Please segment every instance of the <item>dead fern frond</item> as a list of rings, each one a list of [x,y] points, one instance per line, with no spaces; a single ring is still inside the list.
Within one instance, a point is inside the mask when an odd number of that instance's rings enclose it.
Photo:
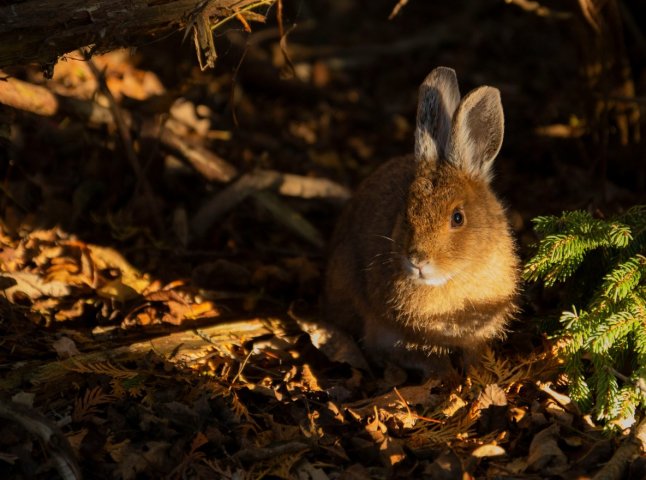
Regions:
[[[135,371],[127,369],[121,366],[115,366],[109,361],[86,364],[83,364],[74,358],[70,359],[71,365],[66,365],[65,368],[72,372],[88,374],[91,373],[103,375],[106,375],[112,378],[125,379],[131,379],[136,377],[141,374]]]
[[[469,405],[455,390],[446,400],[429,412],[425,412],[426,416],[444,421],[440,423],[426,423],[409,438],[406,443],[414,451],[424,451],[438,445],[452,444],[473,437],[475,425],[479,414],[474,404]]]
[[[90,418],[98,413],[100,404],[101,405],[112,402],[115,398],[114,396],[103,392],[101,387],[98,386],[90,390],[87,390],[82,398],[77,398],[75,401],[72,416],[73,421],[78,422],[90,419]]]
[[[183,459],[171,473],[168,477],[173,478],[187,478],[189,477],[188,473],[191,466],[205,459],[206,458],[206,454],[198,449],[208,443],[208,438],[202,432],[198,432],[191,443],[191,447],[188,453],[186,453]]]
[[[491,384],[496,384],[508,392],[515,386],[520,383],[530,380],[530,375],[535,364],[543,359],[540,356],[532,355],[525,359],[517,359],[519,363],[513,363],[506,359],[502,359],[497,357],[492,349],[487,348],[481,357],[480,364],[469,367],[468,374],[471,383],[481,388]]]
[[[238,421],[244,419],[245,421],[254,425],[257,427],[255,420],[251,416],[251,415],[246,407],[240,400],[235,391],[231,391],[229,397],[231,404],[232,409],[235,416]]]
[[[109,382],[113,390],[113,394],[118,398],[123,398],[127,396],[137,398],[143,396],[142,403],[149,406],[155,403],[155,398],[144,388],[143,377],[139,376],[138,377],[122,379],[116,377]]]
[[[272,459],[270,469],[262,478],[265,478],[265,475],[274,475],[278,477],[288,479],[294,476],[290,473],[293,468],[301,459],[306,452],[304,449],[303,451],[291,454],[280,456]]]

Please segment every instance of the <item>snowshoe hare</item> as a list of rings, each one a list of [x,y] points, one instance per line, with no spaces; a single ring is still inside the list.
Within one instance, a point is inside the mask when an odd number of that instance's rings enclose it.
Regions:
[[[357,337],[371,359],[380,364],[391,362],[404,367],[428,371],[428,363],[457,348],[471,356],[487,341],[501,336],[510,317],[516,309],[514,304],[518,283],[518,260],[504,208],[491,190],[492,165],[503,141],[504,122],[499,90],[486,86],[478,87],[461,99],[455,71],[440,66],[429,74],[419,89],[414,155],[389,160],[364,181],[342,214],[331,241],[323,302],[325,319]]]

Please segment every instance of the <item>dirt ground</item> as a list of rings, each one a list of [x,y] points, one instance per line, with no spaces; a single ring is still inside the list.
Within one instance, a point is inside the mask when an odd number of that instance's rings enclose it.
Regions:
[[[58,63],[50,81],[35,67],[8,68],[3,73],[71,99],[53,116],[41,116],[17,110],[12,113],[10,143],[0,162],[0,402],[0,477],[4,478],[283,478],[314,479],[425,478],[592,478],[627,439],[607,436],[593,419],[570,403],[547,330],[560,310],[559,293],[528,285],[508,338],[483,353],[481,362],[446,379],[421,383],[413,375],[395,367],[372,373],[327,359],[304,329],[317,318],[327,240],[345,200],[364,177],[389,158],[412,151],[418,85],[430,70],[442,64],[456,69],[462,93],[484,84],[500,88],[505,114],[505,140],[496,164],[495,189],[505,201],[523,260],[532,253],[531,218],[577,208],[607,216],[646,201],[646,146],[639,136],[643,126],[646,65],[644,7],[635,2],[621,2],[624,45],[606,44],[577,6],[555,2],[551,11],[532,11],[519,7],[533,2],[471,1],[402,2],[392,20],[394,1],[284,1],[283,23],[288,34],[283,43],[272,9],[265,25],[251,22],[252,34],[236,19],[214,33],[218,58],[215,70],[200,71],[191,38],[182,44],[183,31],[139,48],[93,57],[94,70],[74,52]],[[604,84],[591,74],[600,43],[629,67],[635,99],[625,99],[625,86],[606,71]],[[645,478],[646,460],[638,458],[622,465],[616,478]],[[80,110],[95,103],[105,115],[87,120]],[[600,99],[612,97],[612,107],[599,109]]]

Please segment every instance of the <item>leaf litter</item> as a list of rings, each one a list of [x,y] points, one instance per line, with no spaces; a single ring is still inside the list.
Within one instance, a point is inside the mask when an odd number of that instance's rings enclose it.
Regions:
[[[447,381],[433,379],[421,384],[405,384],[391,385],[356,368],[326,358],[288,317],[281,320],[259,319],[251,329],[222,314],[226,307],[204,300],[188,280],[164,283],[138,270],[114,249],[82,242],[60,231],[40,231],[19,239],[3,234],[3,252],[13,252],[12,261],[4,263],[2,277],[16,282],[4,289],[2,309],[11,313],[3,323],[3,390],[33,393],[35,403],[29,410],[42,410],[49,416],[48,425],[59,424],[73,462],[85,469],[94,463],[101,475],[127,479],[163,471],[172,478],[186,477],[205,478],[332,478],[344,473],[365,478],[417,475],[497,475],[505,472],[561,474],[571,466],[562,447],[584,452],[596,434],[577,435],[573,420],[563,423],[563,409],[556,411],[535,380],[554,378],[556,362],[550,350],[539,350],[513,362],[489,350],[463,375]],[[192,329],[193,341],[199,343],[190,357],[178,355],[184,344],[174,339],[158,349],[154,340],[146,351],[128,348],[143,331],[156,325]],[[42,447],[3,443],[2,450],[7,459],[27,452],[34,462],[50,457],[49,441]],[[209,334],[208,323],[197,326],[201,318],[219,319],[230,335]],[[9,345],[29,345],[35,341],[48,346],[37,355],[10,350]],[[17,416],[0,412],[7,421],[5,429],[28,428]],[[564,429],[580,442],[559,442]],[[302,269],[303,261],[288,261],[286,265]],[[64,325],[77,333],[71,337],[61,333]],[[113,324],[108,337],[99,327]],[[167,329],[155,335],[171,339]],[[261,274],[263,281],[271,281],[271,275]],[[95,353],[103,348],[108,352],[101,357]],[[13,413],[15,401],[7,407]]]

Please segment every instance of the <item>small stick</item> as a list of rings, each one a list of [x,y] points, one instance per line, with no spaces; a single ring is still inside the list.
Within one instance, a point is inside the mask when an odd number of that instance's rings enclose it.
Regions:
[[[202,205],[191,221],[191,229],[197,238],[203,237],[216,220],[254,193],[267,189],[276,191],[282,195],[308,199],[315,198],[320,198],[335,202],[342,203],[350,197],[349,191],[344,187],[328,179],[307,177],[293,174],[288,174],[270,170],[256,170],[240,177]]]
[[[555,391],[551,387],[551,383],[544,383],[540,381],[537,381],[537,385],[539,389],[547,394],[552,398],[559,404],[567,411],[571,413],[579,414],[578,409],[571,399],[567,396]]]
[[[555,11],[548,8],[542,5],[535,1],[527,0],[505,0],[505,3],[510,4],[514,4],[526,11],[537,15],[543,17],[556,18],[554,19],[564,20],[572,18],[572,14],[568,12]]]
[[[399,0],[397,4],[396,4],[388,18],[390,20],[391,20],[396,17],[404,6],[406,6],[409,0]]]
[[[104,76],[95,65],[91,58],[91,52],[87,50],[80,50],[80,52],[85,58],[89,67],[96,79],[100,89],[107,99],[109,103],[112,114],[120,135],[128,161],[129,161],[146,198],[155,223],[159,232],[163,231],[163,221],[154,198],[152,189],[138,160],[132,144],[132,139],[129,129],[118,105],[107,85]]]

